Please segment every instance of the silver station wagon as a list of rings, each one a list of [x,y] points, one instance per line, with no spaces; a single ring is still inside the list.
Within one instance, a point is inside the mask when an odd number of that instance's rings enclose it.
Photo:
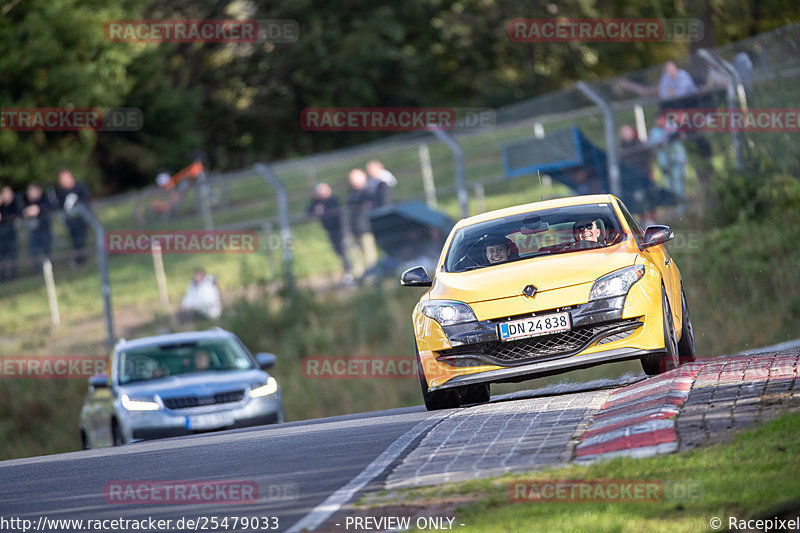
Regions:
[[[92,377],[80,417],[80,435],[85,449],[202,432],[283,422],[283,407],[280,387],[267,370],[275,364],[276,356],[261,352],[254,357],[234,334],[219,328],[206,331],[162,335],[117,343],[113,351],[109,375],[101,374]]]

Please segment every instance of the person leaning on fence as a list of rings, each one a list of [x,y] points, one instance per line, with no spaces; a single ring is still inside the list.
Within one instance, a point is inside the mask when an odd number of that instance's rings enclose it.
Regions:
[[[315,186],[312,198],[307,209],[307,214],[319,220],[327,234],[333,248],[342,261],[344,269],[343,283],[352,284],[354,280],[350,263],[346,252],[345,239],[342,222],[342,214],[338,198],[334,195],[330,185],[326,183],[319,183]]]
[[[366,170],[370,179],[369,182],[374,188],[373,197],[374,195],[374,208],[392,204],[393,196],[393,191],[398,182],[395,176],[388,170],[384,166],[380,160],[371,160],[366,165]]]
[[[683,210],[684,190],[684,185],[687,169],[688,159],[686,150],[681,139],[682,135],[677,129],[676,124],[669,124],[665,113],[660,113],[656,119],[656,124],[649,133],[647,144],[656,149],[657,163],[667,186],[678,198],[678,213],[681,214]]]
[[[181,307],[178,317],[183,321],[187,321],[194,318],[215,319],[220,318],[222,311],[222,304],[219,290],[215,278],[210,275],[206,275],[204,268],[198,268],[195,271],[192,279],[187,287],[187,291],[181,303]]]
[[[363,274],[367,268],[377,263],[377,249],[374,237],[371,231],[369,215],[375,204],[375,199],[373,193],[369,186],[369,177],[362,169],[352,169],[348,176],[350,188],[348,199],[348,204],[350,215],[350,224],[356,247],[357,264],[358,274]]]
[[[664,70],[659,82],[658,89],[659,97],[663,100],[669,100],[681,98],[696,94],[698,90],[693,80],[688,72],[682,69],[679,69],[673,61],[668,61],[665,65]]]
[[[21,199],[15,194],[10,186],[3,186],[0,190],[0,282],[12,280],[16,277],[16,265],[18,254],[18,244],[16,228],[16,220],[21,216],[22,210]]]
[[[49,257],[51,253],[52,231],[51,211],[55,208],[48,196],[44,194],[42,187],[37,183],[30,183],[26,189],[23,215],[28,233],[28,244],[30,257],[38,261]]]
[[[68,229],[74,249],[78,252],[75,257],[75,264],[82,264],[86,259],[86,248],[89,227],[87,221],[73,209],[79,204],[83,205],[88,210],[90,206],[91,196],[88,186],[84,183],[77,181],[69,169],[61,169],[58,174],[58,186],[56,193],[59,204],[65,215],[65,223]]]

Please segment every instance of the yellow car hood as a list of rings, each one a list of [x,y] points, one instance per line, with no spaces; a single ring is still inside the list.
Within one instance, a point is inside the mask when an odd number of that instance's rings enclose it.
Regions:
[[[608,248],[585,250],[535,258],[458,273],[438,272],[434,283],[429,294],[430,299],[446,299],[472,303],[518,296],[525,285],[533,284],[540,292],[592,282],[602,275],[634,264],[637,257],[637,253],[624,242]]]

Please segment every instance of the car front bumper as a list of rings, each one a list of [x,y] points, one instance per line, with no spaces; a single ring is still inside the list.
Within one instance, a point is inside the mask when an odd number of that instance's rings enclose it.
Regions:
[[[194,434],[204,432],[255,426],[279,422],[283,420],[283,407],[280,392],[261,398],[250,398],[234,403],[184,409],[170,409],[166,408],[156,411],[128,411],[118,406],[117,411],[126,442],[132,442]],[[192,428],[190,424],[190,416],[222,415],[231,422],[211,427]]]
[[[615,361],[639,358],[650,354],[663,353],[663,328],[660,298],[656,299],[650,295],[660,293],[660,280],[647,276],[632,287],[626,296],[587,301],[590,285],[563,290],[561,301],[571,304],[552,308],[533,308],[530,313],[502,316],[503,301],[493,304],[490,316],[494,318],[444,327],[415,310],[415,330],[420,361],[429,390],[488,382],[519,381]],[[557,312],[570,312],[572,329],[568,332],[506,342],[500,341],[497,334],[498,323]]]
[[[644,350],[633,348],[620,348],[596,352],[578,357],[564,357],[542,362],[536,362],[525,365],[483,371],[478,373],[459,375],[436,387],[429,387],[430,391],[482,383],[492,383],[515,382],[589,367],[601,364],[640,358],[650,354],[662,353],[662,350]]]

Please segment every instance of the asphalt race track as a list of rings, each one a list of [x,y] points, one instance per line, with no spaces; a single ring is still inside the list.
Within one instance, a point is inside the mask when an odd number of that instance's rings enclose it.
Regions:
[[[491,404],[428,413],[422,406],[215,433],[94,450],[0,462],[0,517],[30,520],[31,530],[54,531],[53,519],[112,520],[172,520],[171,527],[155,528],[160,531],[212,530],[210,517],[269,517],[271,530],[294,531],[316,527],[359,492],[389,481],[395,486],[414,485],[419,471],[436,475],[429,482],[457,479],[499,471],[532,465],[515,465],[512,459],[533,445],[541,452],[540,463],[559,462],[577,427],[599,408],[598,396],[607,396],[610,389],[641,379],[643,375],[604,381],[555,387],[493,398]],[[169,497],[170,493],[136,492],[140,481],[190,485],[217,482],[257,487],[257,500],[250,502],[218,492],[201,501]],[[470,455],[468,446],[460,456],[435,455],[441,459],[430,463],[434,450],[426,447],[433,436],[448,442],[471,442],[484,451],[483,456]],[[3,524],[2,531],[22,531],[23,522]],[[175,525],[180,518],[202,520],[193,527]],[[108,522],[105,531],[126,530]],[[489,444],[497,445],[489,456],[484,452]],[[80,530],[74,525],[60,530]],[[110,487],[117,487],[116,499]]]

